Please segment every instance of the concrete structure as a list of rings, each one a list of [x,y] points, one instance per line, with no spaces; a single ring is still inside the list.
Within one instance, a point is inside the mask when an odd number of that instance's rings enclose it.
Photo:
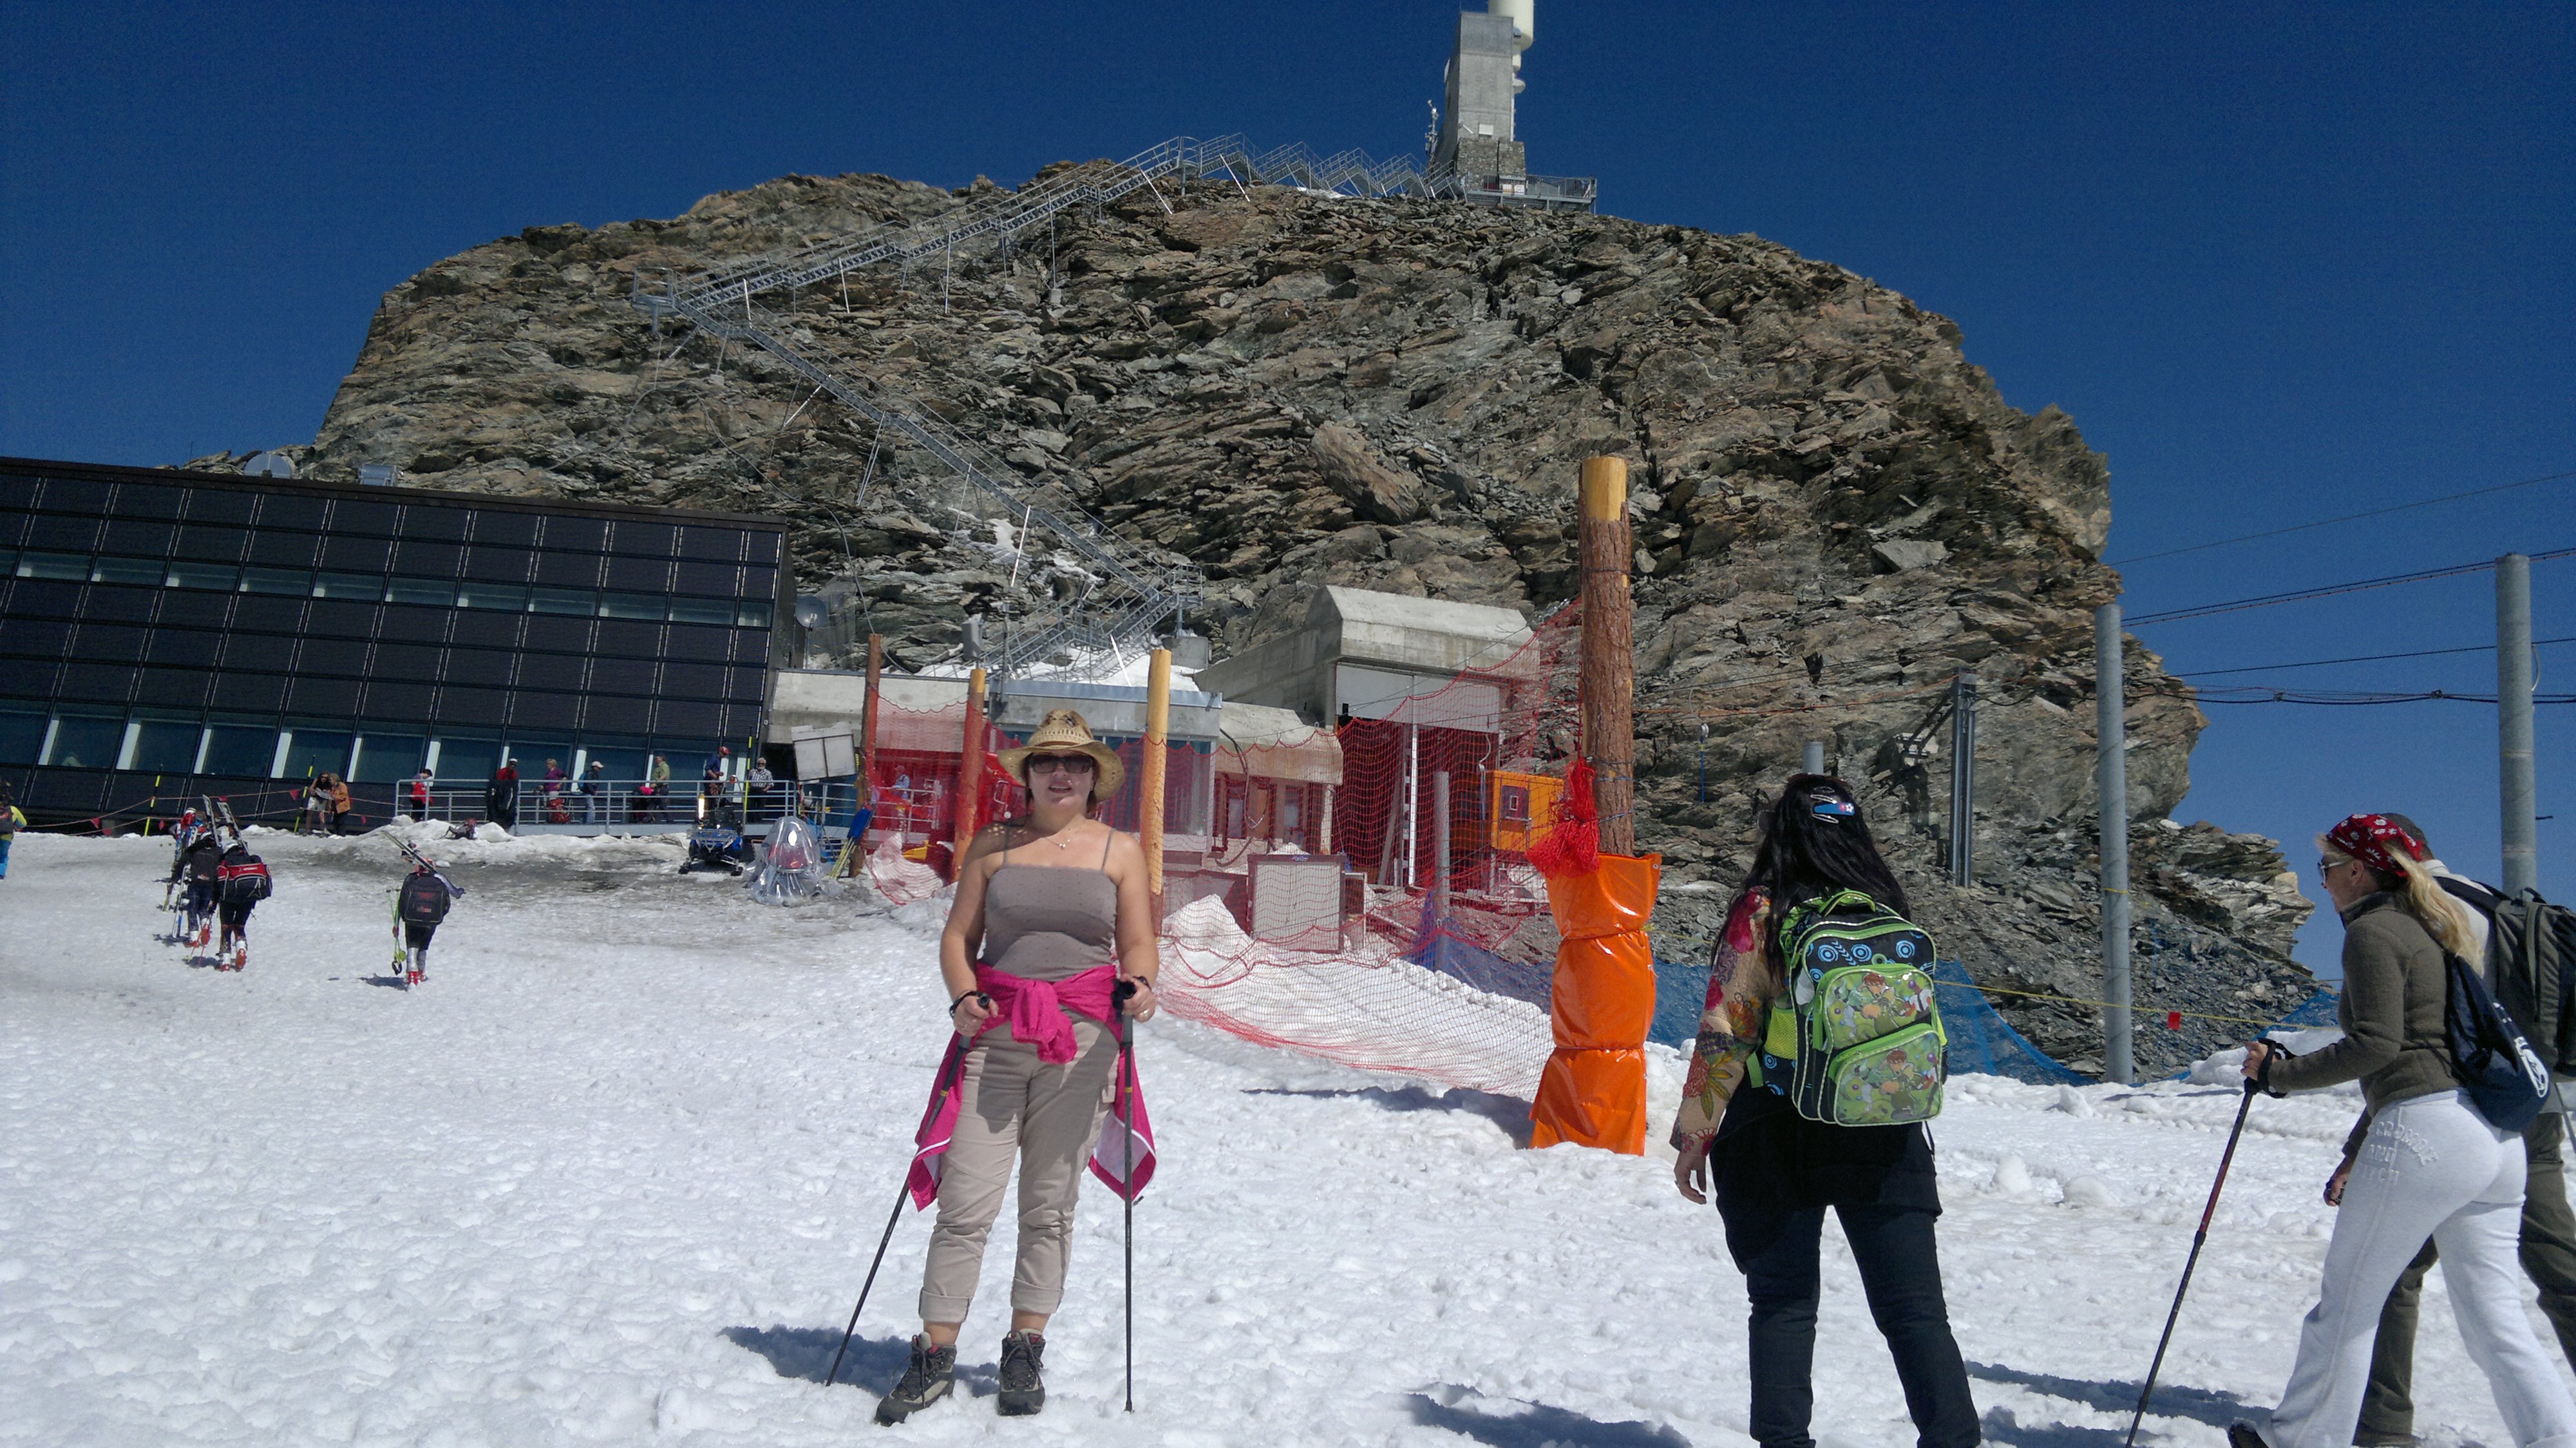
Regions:
[[[1489,0],[1487,13],[1461,12],[1445,83],[1445,99],[1432,149],[1430,174],[1453,176],[1464,199],[1486,204],[1589,210],[1598,190],[1589,178],[1534,176],[1528,171],[1526,149],[1516,132],[1516,96],[1525,87],[1520,75],[1521,55],[1534,41],[1534,0]]]
[[[1348,717],[1490,733],[1499,731],[1517,688],[1536,682],[1535,665],[1525,651],[1533,636],[1526,622],[1513,610],[1327,585],[1314,591],[1305,620],[1296,632],[1210,666],[1198,677],[1202,688],[1238,700],[1293,710],[1309,724],[1330,725]]]

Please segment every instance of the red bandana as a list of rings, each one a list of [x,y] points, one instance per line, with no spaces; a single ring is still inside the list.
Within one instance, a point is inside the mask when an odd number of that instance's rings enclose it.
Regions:
[[[2328,841],[2339,851],[2383,876],[2402,877],[2403,873],[2392,850],[2418,862],[2424,858],[2421,848],[2402,828],[2381,814],[2356,814],[2345,819],[2328,832]]]

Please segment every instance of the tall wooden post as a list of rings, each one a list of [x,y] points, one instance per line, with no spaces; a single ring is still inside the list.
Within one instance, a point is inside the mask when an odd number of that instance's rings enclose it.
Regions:
[[[957,879],[968,849],[980,825],[978,817],[985,750],[985,730],[986,670],[977,666],[970,673],[964,728],[955,838],[953,844],[951,879]]]
[[[1594,796],[1600,815],[1600,850],[1607,855],[1633,856],[1636,852],[1633,807],[1633,608],[1630,585],[1631,541],[1626,515],[1627,465],[1623,458],[1609,456],[1587,459],[1581,469],[1579,558],[1582,608],[1580,655],[1582,751],[1594,771]]]
[[[1171,688],[1171,651],[1157,648],[1150,655],[1146,727],[1139,806],[1139,835],[1146,861],[1148,885],[1158,926],[1165,883],[1163,850],[1168,728]]]
[[[885,638],[880,633],[868,636],[868,649],[861,730],[861,757],[860,804],[864,808],[872,804],[878,709]]]

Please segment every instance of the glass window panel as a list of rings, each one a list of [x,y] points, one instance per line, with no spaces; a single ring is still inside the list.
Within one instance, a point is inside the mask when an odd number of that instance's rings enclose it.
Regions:
[[[592,746],[588,751],[588,760],[604,765],[601,779],[633,783],[640,782],[645,778],[648,755],[642,747]]]
[[[17,577],[71,581],[88,581],[91,570],[88,556],[39,552],[27,552],[20,556],[16,572]]]
[[[368,783],[391,783],[410,778],[422,762],[426,741],[425,737],[367,732],[360,737],[357,762],[351,772],[352,780]]]
[[[100,557],[95,560],[92,581],[97,582],[161,587],[165,577],[165,565],[152,560],[110,557]]]
[[[268,777],[274,762],[278,731],[269,725],[217,724],[210,726],[205,748],[203,773],[210,775],[245,777]]]
[[[296,596],[308,596],[312,593],[311,574],[302,570],[255,567],[248,567],[243,570],[241,591],[248,593]]]
[[[240,569],[228,564],[192,562],[182,561],[169,566],[166,576],[166,586],[230,592],[240,585]]]
[[[313,596],[323,598],[374,601],[381,601],[385,590],[383,578],[377,575],[328,572],[315,574]]]
[[[679,598],[672,600],[671,617],[674,622],[726,625],[733,623],[736,610],[733,602],[725,600]]]
[[[122,718],[75,716],[59,717],[55,725],[53,747],[44,763],[57,767],[107,769],[114,767],[123,744],[125,726]]]
[[[279,778],[301,780],[324,773],[345,774],[354,736],[349,732],[324,729],[293,728]]]
[[[596,596],[591,590],[539,586],[533,590],[532,613],[591,617],[597,610]]]
[[[387,594],[389,602],[443,606],[453,606],[456,601],[456,586],[449,581],[399,577],[389,580]]]
[[[15,576],[18,555],[14,549],[0,549],[0,577]]]
[[[458,590],[457,607],[523,612],[527,610],[528,596],[526,586],[515,584],[500,584],[476,581],[462,584]]]
[[[665,616],[668,606],[663,598],[655,595],[616,593],[603,593],[600,597],[600,616],[609,618],[662,620]]]
[[[771,605],[766,602],[743,601],[738,607],[736,618],[737,625],[746,628],[769,628],[771,621]]]
[[[0,711],[0,766],[23,766],[37,763],[45,737],[48,716],[42,713],[23,711]]]
[[[147,718],[139,722],[130,768],[139,771],[178,774],[194,771],[202,732],[202,725],[197,719],[169,720]]]
[[[498,766],[501,751],[498,741],[444,737],[439,742],[440,754],[436,769],[437,778],[456,783],[488,779]]]

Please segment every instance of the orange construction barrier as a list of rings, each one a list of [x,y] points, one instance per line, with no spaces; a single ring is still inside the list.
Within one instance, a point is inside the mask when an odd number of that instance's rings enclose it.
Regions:
[[[1552,1024],[1554,1043],[1532,1110],[1532,1147],[1567,1141],[1633,1155],[1642,1154],[1647,1127],[1644,1045],[1655,1011],[1656,979],[1646,926],[1660,886],[1660,854],[1637,857],[1599,855],[1597,868],[1586,873],[1547,876],[1551,910],[1561,937],[1552,983]]]

